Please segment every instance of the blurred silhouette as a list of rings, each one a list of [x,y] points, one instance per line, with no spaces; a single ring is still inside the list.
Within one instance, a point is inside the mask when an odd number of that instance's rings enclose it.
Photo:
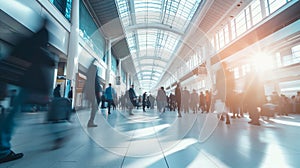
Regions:
[[[72,128],[71,121],[72,108],[71,101],[67,98],[59,97],[57,97],[53,99],[49,105],[48,109],[47,118],[47,122],[50,122],[51,124],[49,127],[51,132],[54,137],[54,145],[52,149],[56,149],[61,148],[63,144],[70,136],[71,135],[69,130]]]
[[[32,36],[28,38],[24,39],[18,43],[13,51],[6,59],[16,60],[17,59],[21,60],[27,63],[25,67],[24,72],[19,77],[13,84],[20,86],[20,90],[19,94],[15,97],[11,111],[3,116],[2,117],[0,125],[0,163],[15,160],[23,157],[23,153],[16,153],[11,150],[11,145],[10,143],[15,125],[14,120],[15,116],[20,110],[22,105],[26,102],[29,97],[38,97],[35,99],[38,103],[41,100],[37,98],[41,96],[46,97],[50,95],[53,86],[53,82],[50,77],[53,76],[53,70],[55,66],[55,60],[52,54],[47,50],[48,38],[48,31],[46,27],[47,20],[45,20],[44,24],[41,29]],[[6,73],[5,69],[1,69],[0,75]],[[18,76],[10,76],[13,78]]]
[[[15,89],[13,89],[9,91],[10,103],[10,108],[12,108],[14,103],[15,98],[17,95],[17,90]]]
[[[156,100],[157,102],[157,108],[159,112],[165,112],[165,108],[167,101],[167,97],[165,92],[164,87],[160,87],[160,89],[158,89]]]
[[[61,97],[61,92],[60,94],[61,86],[59,83],[55,88],[53,92],[53,96],[56,98]]]
[[[150,106],[150,109],[154,109],[155,99],[155,97],[150,94],[149,96],[149,100],[150,104],[149,102]]]
[[[94,63],[95,60],[94,60],[89,67],[87,73],[87,79],[85,84],[84,89],[85,98],[87,99],[89,106],[91,106],[91,111],[90,118],[87,125],[89,127],[97,127],[97,126],[94,122],[95,116],[98,109],[99,104],[100,104],[102,93],[102,88],[100,84],[99,78],[97,74],[97,67]]]
[[[1,81],[0,82],[0,102],[4,100],[6,98],[7,94],[7,87],[6,83],[5,83]],[[4,114],[5,110],[4,106],[1,104],[0,105],[0,114],[1,115]],[[0,115],[0,119],[1,123],[2,121],[1,122],[2,117]]]
[[[182,117],[181,112],[181,94],[180,83],[177,83],[177,85],[175,89],[175,97],[177,105],[178,117]]]
[[[197,111],[198,97],[199,97],[198,94],[194,88],[190,96],[190,104],[191,108],[193,111],[193,113],[197,113]]]
[[[232,102],[234,86],[232,73],[227,69],[227,67],[226,63],[222,63],[222,65],[223,67],[217,71],[216,76],[216,80],[215,93],[216,93],[213,99],[212,98],[211,93],[208,91],[206,91],[205,95],[209,95],[210,99],[209,103],[210,105],[212,99],[216,104],[214,106],[215,110],[218,114],[218,119],[219,117],[221,121],[224,121],[224,117],[226,117],[226,124],[230,124],[230,118],[228,113],[230,110],[230,103],[234,103]]]
[[[101,108],[103,109],[107,108],[106,107],[105,103],[106,104],[105,94],[103,90],[101,97]]]
[[[251,119],[248,123],[250,124],[259,126],[260,124],[259,120],[260,116],[260,112],[258,107],[260,107],[261,108],[264,103],[265,97],[264,92],[264,88],[262,80],[262,76],[261,78],[260,74],[256,74],[252,73],[254,74],[248,74],[247,79],[247,84],[244,89],[245,91],[243,99],[244,103],[248,106],[246,106],[249,113],[249,118]]]
[[[147,105],[147,92],[144,92],[143,95],[142,100],[143,112],[146,112],[145,108]]]
[[[125,95],[127,103],[126,104],[129,111],[129,115],[134,115],[132,111],[135,106],[136,108],[137,104],[137,98],[136,94],[134,90],[134,85],[131,85],[131,88],[127,91],[126,91]]]
[[[114,98],[116,94],[115,90],[111,87],[111,83],[109,83],[109,87],[106,88],[105,93],[105,98],[108,104],[108,114],[111,114],[111,105],[115,106],[114,105]]]
[[[73,95],[73,87],[71,87],[68,93],[68,97],[70,100],[71,101],[72,101]]]
[[[181,104],[183,109],[184,113],[188,113],[189,111],[190,94],[190,93],[187,89],[187,87],[184,87],[184,90],[182,90]]]

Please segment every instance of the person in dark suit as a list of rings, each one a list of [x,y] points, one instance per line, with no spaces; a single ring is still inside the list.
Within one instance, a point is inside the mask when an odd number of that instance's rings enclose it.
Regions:
[[[145,108],[147,105],[147,92],[144,92],[143,95],[142,100],[143,112],[146,112]]]
[[[127,98],[127,106],[129,110],[129,115],[134,115],[132,112],[133,108],[137,106],[137,98],[136,94],[134,90],[134,85],[131,85],[131,87],[127,92],[127,96],[126,94]]]

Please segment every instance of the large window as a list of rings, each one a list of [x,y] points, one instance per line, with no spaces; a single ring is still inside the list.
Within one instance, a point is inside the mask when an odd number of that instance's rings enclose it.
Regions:
[[[216,33],[215,36],[215,43],[216,41],[215,46],[216,50],[219,50],[220,49],[219,45],[220,47],[219,43],[220,41],[219,40],[219,36],[218,35],[220,34]]]
[[[300,45],[298,45],[291,48],[291,54],[282,56],[281,58],[282,64],[282,66],[286,66],[298,63],[300,63]]]
[[[223,29],[221,29],[218,34],[219,36],[219,44],[220,48],[224,47],[225,44],[224,39],[224,33]]]
[[[229,25],[227,25],[215,33],[214,37],[215,41],[215,46],[216,50],[219,50],[232,40],[233,40],[261,21],[263,18],[263,13],[266,13],[267,16],[286,4],[292,0],[254,0],[246,7],[234,18],[230,21]],[[229,30],[231,34],[231,39],[229,39]],[[290,58],[285,58],[283,59],[287,60]],[[261,2],[265,2],[262,5]],[[262,7],[264,6],[265,8]]]
[[[268,2],[268,3],[266,7],[269,9],[266,11],[270,12],[267,14],[270,14],[277,10],[278,9],[282,6],[287,3],[288,0],[269,0],[265,1]]]
[[[262,20],[262,15],[261,11],[260,0],[254,0],[252,4],[250,5],[252,17],[252,24],[254,25],[258,23],[258,22]]]
[[[296,95],[297,93],[300,89],[300,80],[293,80],[295,81],[291,81],[281,82],[279,84],[280,92],[285,95],[288,96]]]
[[[123,28],[129,31],[125,31],[126,37],[130,52],[133,58],[136,71],[145,70],[152,71],[156,68],[154,59],[161,60],[162,67],[166,67],[168,64],[168,60],[172,59],[177,51],[181,41],[180,41],[184,35],[192,19],[202,0],[173,0],[169,1],[155,0],[116,0],[116,4],[118,8],[118,11]],[[147,75],[149,79],[153,80],[153,87],[158,81],[154,79],[153,73],[144,74],[143,78]],[[149,57],[152,57],[152,62],[147,62],[148,65],[152,64],[153,66],[144,67],[142,63]],[[149,84],[145,85],[141,84],[141,88],[144,90],[151,90]],[[141,28],[135,28],[135,25],[141,25]],[[160,74],[161,75],[165,74],[165,70]],[[183,70],[179,72],[183,73]]]
[[[69,20],[70,22],[71,16],[72,0],[50,0],[51,3],[65,16],[65,18]]]
[[[246,30],[246,20],[244,11],[242,11],[236,18],[236,28],[237,36],[238,36],[245,32]]]
[[[245,10],[246,24],[246,29],[250,29],[252,27],[252,23],[250,11],[250,7],[247,7]]]
[[[98,29],[93,19],[85,6],[81,0],[79,9],[80,13],[79,18],[79,33],[82,38],[85,42],[85,44],[91,48],[102,60],[105,60],[105,40],[103,36]]]
[[[281,67],[282,66],[282,62],[280,53],[278,52],[276,52],[275,55],[276,59],[276,63],[277,67]]]
[[[292,47],[291,51],[292,49],[292,57],[293,63],[300,63],[300,45],[298,45],[293,47]]]
[[[239,67],[235,67],[233,70],[234,74],[234,78],[236,79],[240,77]]]
[[[236,28],[235,19],[232,19],[230,23],[231,25],[231,40],[235,39],[237,37]]]
[[[230,40],[229,37],[229,33],[228,24],[226,24],[223,30],[224,30],[224,36],[225,44],[228,44]]]
[[[251,67],[250,64],[244,64],[246,65],[242,65],[242,76],[245,76],[247,74],[251,71]]]

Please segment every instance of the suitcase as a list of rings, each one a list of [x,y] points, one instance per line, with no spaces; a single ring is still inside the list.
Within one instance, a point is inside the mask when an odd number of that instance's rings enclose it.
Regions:
[[[262,106],[261,116],[272,117],[274,117],[276,112],[278,108],[278,106],[274,104],[268,103],[267,103],[263,105]]]
[[[69,121],[72,111],[71,102],[69,99],[65,98],[54,98],[50,104],[49,105],[48,112],[47,121],[52,122],[56,122]]]

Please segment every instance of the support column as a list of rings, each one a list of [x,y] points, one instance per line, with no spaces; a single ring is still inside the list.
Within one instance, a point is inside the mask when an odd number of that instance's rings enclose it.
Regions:
[[[78,55],[79,33],[79,0],[74,0],[72,1],[71,26],[69,40],[68,51],[67,68],[66,77],[68,81],[69,79],[72,87],[73,85],[73,96],[72,107],[74,107],[75,98],[76,92],[76,85],[75,87],[76,81],[76,74],[78,71]],[[71,88],[69,88],[65,91],[67,91]]]
[[[118,72],[119,77],[120,75],[120,84],[122,81],[122,76],[121,78],[122,74],[122,61],[123,61],[130,57],[130,55],[127,56],[123,58],[119,59]],[[127,88],[127,79],[126,81],[126,90]]]
[[[130,87],[128,86],[130,85],[129,82],[129,75],[130,74],[126,73],[126,90],[129,90]]]
[[[121,76],[121,65],[122,61],[123,60],[119,59],[118,71],[118,75]]]
[[[107,66],[105,80],[105,86],[106,84],[105,88],[107,87],[110,82],[111,78],[110,80],[111,66],[111,40],[107,40],[107,49],[106,47],[107,55]]]
[[[122,80],[122,76],[121,78],[122,74],[121,76],[122,70],[121,71],[122,65],[122,59],[119,59],[118,69],[118,73],[117,78],[120,78],[116,80],[120,80],[119,81],[120,82],[119,84],[121,87]],[[117,82],[119,82],[117,81],[115,81]],[[115,83],[117,84],[119,83]]]

